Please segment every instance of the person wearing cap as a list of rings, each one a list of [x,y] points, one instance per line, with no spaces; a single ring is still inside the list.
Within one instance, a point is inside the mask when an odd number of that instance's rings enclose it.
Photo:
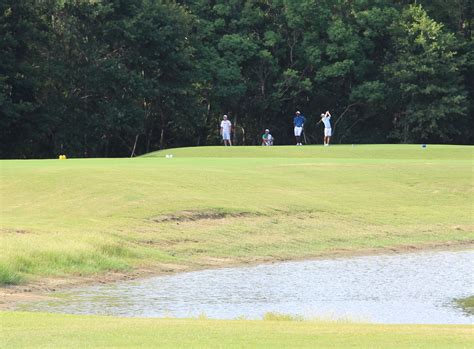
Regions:
[[[265,129],[265,132],[262,136],[262,146],[272,146],[273,144],[273,138],[271,134],[269,129]]]
[[[301,115],[300,111],[296,111],[296,114],[293,120],[294,128],[294,134],[296,138],[296,145],[302,145],[301,140],[301,134],[303,131],[304,124],[305,120],[305,116]]]
[[[330,121],[331,117],[331,115],[329,111],[326,111],[326,113],[321,114],[321,120],[324,124],[325,128],[324,129],[324,146],[329,146],[331,135],[332,137],[332,130]]]
[[[223,120],[221,121],[220,128],[220,133],[224,142],[224,145],[227,146],[227,145],[232,146],[231,139],[231,131],[232,125],[227,115],[223,115]]]

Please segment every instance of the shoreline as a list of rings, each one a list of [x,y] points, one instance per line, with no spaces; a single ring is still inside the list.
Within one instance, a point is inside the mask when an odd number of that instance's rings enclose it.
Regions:
[[[110,272],[103,274],[84,276],[50,277],[40,278],[24,284],[0,287],[0,311],[9,310],[15,310],[16,304],[21,303],[52,299],[56,291],[58,291],[90,285],[107,284],[147,278],[208,269],[215,269],[254,265],[307,260],[316,260],[378,255],[389,255],[439,251],[458,251],[474,249],[474,241],[429,243],[414,245],[404,245],[388,247],[360,249],[335,249],[322,251],[317,254],[286,258],[266,256],[259,256],[243,258],[230,258],[206,257],[192,264],[159,264],[143,267],[137,267],[127,272]]]

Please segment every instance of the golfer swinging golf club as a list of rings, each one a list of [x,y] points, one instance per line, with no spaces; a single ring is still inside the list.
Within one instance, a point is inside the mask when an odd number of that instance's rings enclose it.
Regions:
[[[321,114],[321,120],[324,124],[325,128],[324,129],[324,146],[329,146],[331,135],[332,137],[332,130],[330,121],[331,117],[331,115],[329,111],[326,111],[326,113]]]
[[[296,114],[293,120],[294,128],[294,133],[296,140],[296,145],[302,145],[301,140],[301,134],[303,131],[304,124],[305,120],[305,116],[301,115],[300,111],[296,111]]]

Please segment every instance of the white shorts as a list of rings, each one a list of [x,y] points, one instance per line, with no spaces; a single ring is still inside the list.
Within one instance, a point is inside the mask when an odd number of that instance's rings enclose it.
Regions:
[[[324,136],[328,136],[331,137],[332,135],[332,128],[325,128],[324,131]]]
[[[223,132],[222,135],[223,140],[229,140],[231,139],[230,134],[230,132]]]
[[[294,130],[294,135],[298,137],[302,135],[301,134],[303,129],[303,127],[296,127],[295,125]]]

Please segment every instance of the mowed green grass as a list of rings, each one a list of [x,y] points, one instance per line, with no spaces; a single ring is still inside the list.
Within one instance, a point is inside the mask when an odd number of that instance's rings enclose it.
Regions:
[[[167,348],[355,348],[444,348],[471,348],[474,338],[471,325],[381,325],[308,321],[276,321],[242,320],[221,321],[201,319],[152,319],[120,318],[31,313],[0,312],[1,331],[0,336],[0,348],[98,348],[102,347]]]
[[[336,250],[353,250],[473,241],[473,147],[428,145],[424,150],[418,145],[358,145],[353,146],[255,147],[210,147],[173,149],[131,159],[89,159],[1,161],[0,186],[1,199],[0,216],[0,284],[13,284],[50,276],[90,275],[115,270],[126,271],[138,267],[162,268],[166,265],[200,266],[277,258],[302,258],[323,255]],[[165,158],[165,154],[174,154],[172,159]]]

